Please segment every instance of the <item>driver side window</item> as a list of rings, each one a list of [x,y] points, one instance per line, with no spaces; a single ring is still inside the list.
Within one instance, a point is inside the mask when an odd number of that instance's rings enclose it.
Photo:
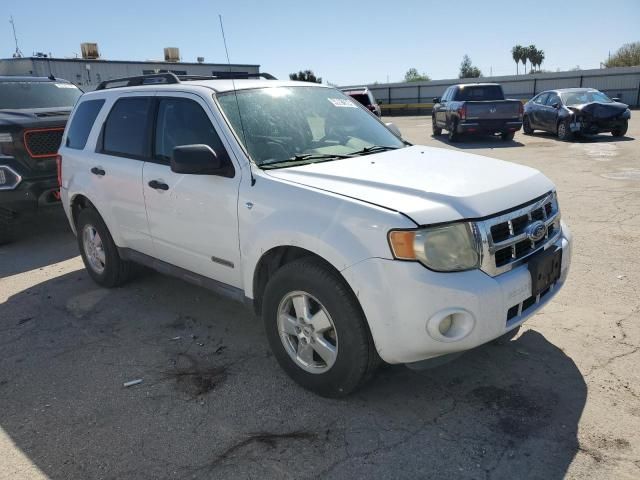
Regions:
[[[560,99],[557,94],[550,94],[547,99],[546,101],[546,105],[548,106],[552,106],[556,103],[560,104]]]
[[[163,163],[169,163],[174,147],[195,144],[206,144],[219,154],[225,149],[210,120],[201,106],[195,101],[178,97],[174,98],[163,98],[159,100],[154,143],[154,158]]]

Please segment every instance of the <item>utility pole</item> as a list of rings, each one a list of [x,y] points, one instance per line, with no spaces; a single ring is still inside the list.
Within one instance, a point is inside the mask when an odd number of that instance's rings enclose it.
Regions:
[[[12,26],[15,44],[16,50],[15,48],[15,52],[13,55],[14,58],[21,58],[23,57],[22,53],[19,48],[18,43],[15,27],[15,24],[12,16],[11,15],[9,23],[10,22]]]

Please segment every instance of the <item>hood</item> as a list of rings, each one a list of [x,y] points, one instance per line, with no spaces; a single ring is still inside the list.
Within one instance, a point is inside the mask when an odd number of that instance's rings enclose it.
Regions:
[[[73,107],[57,107],[53,108],[21,109],[0,109],[0,126],[29,126],[50,121],[59,122],[64,125],[70,114]]]
[[[463,219],[482,218],[518,206],[544,194],[554,188],[552,182],[539,172],[531,168],[482,156],[440,148],[421,146],[412,146],[384,153],[274,170],[264,171],[267,175],[357,199],[405,214],[419,225],[424,225]]]
[[[628,107],[626,104],[616,102],[610,103],[596,102],[586,103],[587,104],[575,105],[568,108],[576,113],[587,115],[595,119],[606,119],[615,117],[625,112]]]

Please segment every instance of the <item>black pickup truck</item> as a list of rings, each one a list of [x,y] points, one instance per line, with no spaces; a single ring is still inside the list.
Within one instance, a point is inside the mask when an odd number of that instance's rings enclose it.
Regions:
[[[443,129],[448,131],[449,140],[453,142],[457,140],[461,134],[499,134],[503,140],[512,140],[515,132],[522,127],[523,104],[517,100],[506,100],[502,88],[499,84],[485,83],[468,83],[450,86],[441,97],[433,98],[434,105],[432,113],[432,128],[434,136],[440,135]]]
[[[10,240],[13,226],[27,214],[36,212],[40,207],[59,204],[59,192],[56,163],[56,157],[66,123],[72,108],[82,91],[68,81],[54,78],[22,76],[0,76],[0,245]]]

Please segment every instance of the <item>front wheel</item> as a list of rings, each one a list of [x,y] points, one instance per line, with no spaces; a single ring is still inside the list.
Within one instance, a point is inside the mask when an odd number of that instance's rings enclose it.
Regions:
[[[570,129],[569,120],[565,120],[559,122],[557,129],[557,134],[559,139],[565,141],[569,141],[573,139],[573,134]]]
[[[611,132],[612,136],[617,137],[622,137],[626,135],[628,128],[628,121],[625,120],[625,121],[620,127],[616,128]]]
[[[534,133],[534,129],[531,126],[529,118],[525,115],[523,119],[523,133],[527,135],[530,135]]]
[[[263,316],[267,338],[278,363],[292,379],[305,388],[326,397],[342,397],[355,390],[372,376],[379,362],[378,356],[363,313],[357,300],[342,278],[321,261],[313,258],[303,258],[287,264],[277,271],[267,284],[264,295]]]
[[[116,246],[106,225],[97,211],[91,208],[86,208],[79,212],[76,227],[77,239],[83,262],[89,274],[95,282],[104,287],[115,287],[124,283],[130,275],[130,262],[121,259]]]
[[[442,133],[442,128],[441,128],[437,126],[435,117],[432,117],[432,135],[435,136],[440,136]]]

